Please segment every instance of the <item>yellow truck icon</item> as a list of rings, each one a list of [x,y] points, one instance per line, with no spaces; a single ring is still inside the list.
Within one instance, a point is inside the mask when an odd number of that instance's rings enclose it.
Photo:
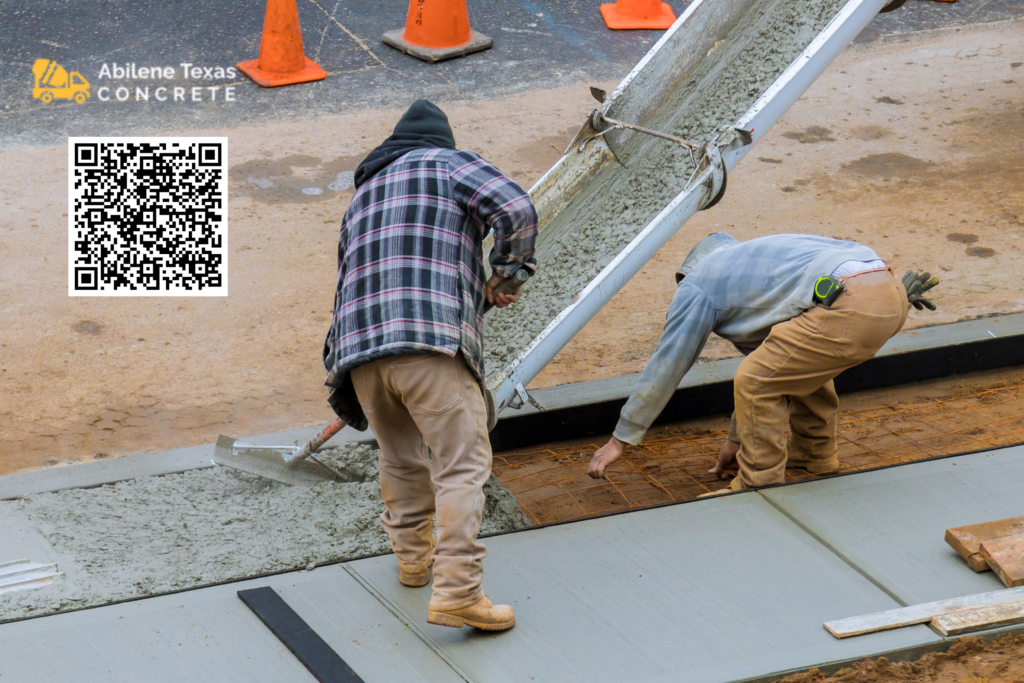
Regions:
[[[54,99],[72,99],[79,104],[83,104],[90,95],[90,84],[80,73],[74,71],[70,73],[54,61],[45,59],[37,59],[32,68],[35,79],[35,85],[33,91],[33,97],[40,100],[46,105]]]

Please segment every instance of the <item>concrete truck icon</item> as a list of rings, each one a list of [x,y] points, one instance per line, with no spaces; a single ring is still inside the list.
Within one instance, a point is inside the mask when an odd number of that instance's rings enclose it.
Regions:
[[[79,104],[83,104],[90,95],[90,84],[79,72],[73,71],[69,74],[67,70],[52,60],[42,59],[37,59],[32,68],[35,79],[33,97],[40,100],[46,105],[54,99],[72,99]]]

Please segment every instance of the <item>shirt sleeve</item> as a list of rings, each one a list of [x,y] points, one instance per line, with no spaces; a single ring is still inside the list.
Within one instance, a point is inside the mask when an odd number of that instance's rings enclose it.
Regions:
[[[340,227],[337,254],[337,270],[336,289],[331,323],[326,336],[323,351],[323,361],[328,374],[325,384],[329,386],[333,386],[332,382],[336,380],[334,369],[336,359],[338,328],[341,323],[339,316],[339,309],[341,304],[343,292],[348,235],[348,214],[347,212]]]
[[[653,422],[662,411],[678,386],[682,378],[699,356],[716,323],[716,313],[713,304],[699,287],[684,281],[677,290],[670,305],[664,330],[653,356],[647,364],[621,414],[613,435],[623,442],[638,445]]]
[[[538,218],[534,205],[528,194],[496,168],[478,156],[468,152],[459,152],[451,157],[449,162],[452,190],[456,200],[466,208],[467,213],[494,232],[494,245],[489,258],[493,273],[501,277],[508,277],[512,266],[523,264],[532,274],[536,269],[536,261],[534,257]]]

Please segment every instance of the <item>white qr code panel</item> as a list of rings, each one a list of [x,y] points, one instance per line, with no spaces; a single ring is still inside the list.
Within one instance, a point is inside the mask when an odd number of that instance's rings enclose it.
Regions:
[[[227,138],[69,138],[69,201],[68,288],[70,296],[227,296],[228,288]]]

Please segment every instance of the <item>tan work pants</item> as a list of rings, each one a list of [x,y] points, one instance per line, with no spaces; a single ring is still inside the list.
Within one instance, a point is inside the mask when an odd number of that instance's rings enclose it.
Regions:
[[[380,446],[379,461],[381,491],[387,510],[380,516],[401,567],[414,571],[427,567],[433,558],[434,575],[431,608],[457,609],[473,604],[482,597],[482,562],[487,549],[477,540],[484,506],[483,487],[491,472],[492,455],[486,425],[486,407],[480,386],[461,354],[451,357],[438,352],[387,357],[358,367],[351,374],[358,398]],[[437,541],[432,552],[433,516],[437,514]]]
[[[832,379],[843,371],[873,357],[883,344],[900,330],[906,319],[909,305],[903,285],[887,270],[851,276],[845,279],[845,290],[829,309],[819,304],[788,321],[775,325],[767,339],[740,364],[734,383],[736,428],[741,446],[738,456],[739,474],[730,485],[733,490],[782,483],[788,458],[789,466],[806,467],[812,471],[826,471],[838,467],[836,439],[836,418],[838,400]],[[788,445],[784,437],[787,419],[792,428]]]

